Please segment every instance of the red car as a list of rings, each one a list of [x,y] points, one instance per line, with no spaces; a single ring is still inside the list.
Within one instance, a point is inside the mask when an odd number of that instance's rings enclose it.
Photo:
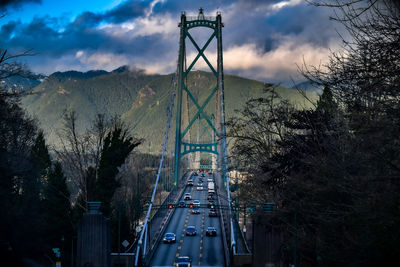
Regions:
[[[218,215],[216,209],[210,209],[209,212],[209,217],[218,217]]]

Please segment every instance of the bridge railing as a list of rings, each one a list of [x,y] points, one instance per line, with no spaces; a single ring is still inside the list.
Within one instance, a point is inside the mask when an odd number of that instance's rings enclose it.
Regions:
[[[182,196],[184,192],[185,187],[185,183],[180,183],[178,187],[174,187],[173,191],[171,191],[169,195],[163,202],[160,207],[150,220],[149,225],[150,223],[150,230],[147,254],[145,256],[145,262],[149,263],[156,249],[158,244],[162,237],[166,227],[167,226],[175,211],[175,209],[166,209],[169,203],[176,203]],[[188,176],[186,172],[183,176],[184,177]]]
[[[220,214],[219,218],[221,227],[222,242],[224,251],[224,255],[226,266],[230,266],[231,256],[231,249],[229,244],[231,239],[230,234],[228,221],[229,215],[229,213],[227,209],[220,209]],[[216,178],[219,182],[218,184],[217,182],[218,198],[218,205],[221,207],[227,207],[227,200],[226,193],[222,179],[220,173],[216,173],[217,177]]]
[[[175,75],[174,90],[173,95],[172,95],[170,104],[166,130],[165,135],[161,157],[156,179],[148,209],[146,215],[143,228],[141,231],[139,239],[137,243],[136,253],[135,258],[135,266],[138,266],[140,260],[146,256],[148,236],[149,221],[154,200],[163,165],[164,157],[167,149],[169,132],[171,124],[172,117],[174,104],[177,88],[177,81],[176,77],[177,75],[177,71]]]

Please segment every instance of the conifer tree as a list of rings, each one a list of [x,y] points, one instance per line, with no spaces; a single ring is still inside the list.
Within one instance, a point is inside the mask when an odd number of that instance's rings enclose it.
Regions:
[[[64,236],[70,235],[72,230],[71,223],[71,215],[70,194],[66,182],[66,178],[63,173],[60,162],[56,162],[50,171],[48,176],[48,180],[45,189],[45,200],[44,198],[46,218],[46,235],[50,243],[56,243]]]
[[[105,138],[98,171],[98,176],[96,186],[96,199],[102,202],[101,210],[105,216],[110,216],[112,211],[111,202],[116,189],[120,186],[120,182],[117,179],[118,169],[125,161],[131,151],[141,143],[141,140],[134,139],[133,137],[129,136],[128,130],[120,123],[115,123],[112,129]]]

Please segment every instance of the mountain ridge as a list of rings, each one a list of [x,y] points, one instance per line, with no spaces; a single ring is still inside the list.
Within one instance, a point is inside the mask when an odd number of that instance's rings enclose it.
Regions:
[[[174,74],[147,74],[143,71],[125,66],[110,72],[100,70],[84,72],[71,71],[63,72],[56,72],[50,75],[41,83],[34,88],[31,94],[23,97],[21,103],[28,113],[37,118],[47,137],[49,143],[56,146],[58,142],[57,132],[62,128],[64,114],[69,110],[74,110],[78,116],[78,127],[82,133],[88,128],[97,113],[103,113],[110,117],[120,117],[126,124],[130,126],[136,135],[147,140],[143,146],[153,151],[159,151],[165,131],[166,115],[173,89]],[[243,106],[246,100],[255,97],[259,97],[264,94],[264,83],[258,81],[227,74],[224,78],[225,86],[225,97],[227,118],[235,115],[235,110]],[[201,71],[195,71],[188,74],[187,85],[193,96],[201,105],[216,85],[216,79],[212,73]],[[277,85],[276,90],[283,97],[297,103],[302,101],[306,104],[301,95],[295,90]],[[183,121],[188,123],[188,117],[195,114],[194,102],[183,103]],[[205,112],[209,115],[215,114],[215,94],[207,106]],[[171,137],[174,133],[175,127],[172,127]]]

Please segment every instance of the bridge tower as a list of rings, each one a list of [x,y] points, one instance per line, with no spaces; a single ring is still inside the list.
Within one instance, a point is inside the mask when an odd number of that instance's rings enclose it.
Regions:
[[[178,64],[177,97],[176,124],[174,178],[174,185],[178,185],[178,180],[181,174],[182,157],[190,153],[196,154],[193,158],[195,163],[200,162],[201,158],[204,153],[211,154],[212,164],[213,168],[224,165],[222,163],[225,152],[225,147],[222,140],[225,135],[224,118],[224,89],[222,47],[222,26],[221,13],[217,13],[216,17],[205,17],[201,7],[198,16],[194,17],[190,17],[183,13],[181,14],[180,29],[179,55]],[[215,83],[209,91],[207,96],[203,102],[196,98],[190,87],[188,80],[190,73],[194,71],[193,66],[202,58],[211,71],[212,74],[215,79]],[[199,27],[207,28],[211,29],[211,34],[201,48],[191,33],[191,29]],[[206,56],[205,51],[213,40],[216,40],[216,50],[217,59],[214,65]],[[195,48],[197,54],[189,65],[186,64],[187,42]],[[207,112],[206,108],[210,108],[209,104],[213,98],[217,102],[213,109],[214,113]],[[182,103],[185,99],[192,104],[192,115],[189,114],[189,106]],[[184,126],[184,115],[187,115],[187,122]],[[197,120],[197,139],[195,134],[196,130],[195,123]],[[187,108],[187,114],[183,112],[183,108]],[[200,135],[200,124],[203,132]],[[225,177],[225,171],[223,171],[223,177]],[[198,163],[193,166],[199,166]],[[219,161],[217,165],[215,161]]]

